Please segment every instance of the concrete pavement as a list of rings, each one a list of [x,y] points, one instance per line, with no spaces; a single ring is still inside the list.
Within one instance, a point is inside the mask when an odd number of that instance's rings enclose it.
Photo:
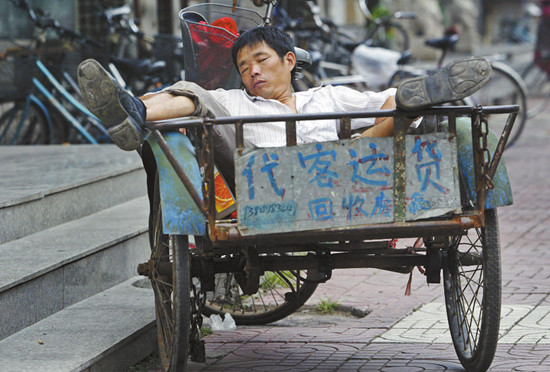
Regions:
[[[294,315],[275,324],[259,327],[239,327],[235,330],[216,332],[206,338],[207,364],[191,364],[189,371],[389,371],[462,370],[450,339],[446,318],[442,285],[427,285],[423,276],[415,270],[411,296],[403,296],[408,276],[372,269],[335,270],[332,279],[321,285],[307,304],[313,305],[324,299],[372,312],[364,318],[342,317],[338,318],[317,316],[318,324],[300,322],[300,315]],[[503,281],[503,300],[500,342],[490,371],[550,371],[550,233],[550,195],[547,184],[550,173],[550,110],[530,121],[518,143],[504,154],[511,180],[515,202],[513,206],[499,209]]]

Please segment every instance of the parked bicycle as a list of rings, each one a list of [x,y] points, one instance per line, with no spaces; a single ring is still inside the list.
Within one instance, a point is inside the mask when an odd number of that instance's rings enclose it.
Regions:
[[[40,31],[50,30],[54,32],[57,38],[55,44],[60,46],[52,50],[50,41],[46,42],[39,36],[35,38],[27,45],[13,41],[14,47],[8,50],[2,63],[13,74],[5,76],[14,85],[10,88],[14,94],[10,96],[3,96],[4,102],[9,102],[13,106],[0,117],[0,143],[5,144],[49,144],[66,142],[95,144],[110,141],[104,126],[80,101],[78,90],[74,90],[76,85],[72,77],[60,68],[62,58],[70,51],[58,41],[65,41],[79,48],[101,48],[100,44],[59,24],[56,20],[40,9],[31,7],[27,0],[10,0],[13,5],[23,10]],[[54,59],[52,65],[58,71],[52,71],[47,65],[51,63],[50,57]]]
[[[102,123],[89,112],[81,102],[80,92],[74,79],[75,64],[87,56],[93,56],[103,62],[120,81],[138,95],[173,82],[181,76],[179,70],[166,70],[166,63],[160,60],[154,62],[149,59],[118,58],[106,52],[104,45],[62,25],[54,18],[39,8],[32,7],[27,0],[10,0],[14,6],[24,11],[41,33],[50,32],[50,39],[46,44],[41,36],[32,40],[28,46],[12,39],[13,47],[0,56],[0,71],[2,71],[0,101],[4,103],[4,109],[0,116],[0,144],[50,144],[66,142],[75,143],[108,143],[110,140]],[[129,8],[125,7],[121,10],[105,9],[111,21],[121,25],[117,30],[122,29],[126,24],[134,32],[139,33],[130,22],[122,22],[119,18],[125,16]],[[181,59],[171,47],[179,38],[159,38],[164,58],[172,54]],[[51,33],[55,37],[53,43],[57,46],[52,49]]]
[[[296,45],[308,51],[312,58],[312,65],[304,74],[304,78],[298,81],[295,88],[301,90],[324,84],[338,85],[343,84],[364,88],[369,85],[367,79],[352,68],[354,55],[362,52],[362,47],[374,47],[388,49],[393,48],[401,53],[409,49],[409,39],[405,29],[393,20],[415,18],[414,14],[401,12],[389,13],[378,18],[374,18],[363,1],[358,1],[365,13],[368,21],[365,39],[358,41],[353,33],[345,30],[337,25],[330,19],[321,17],[320,8],[314,1],[300,1],[301,7],[305,13],[302,18],[291,18],[288,11],[281,3],[276,4],[273,12],[274,24],[283,30],[292,34]],[[304,23],[304,18],[310,21]]]

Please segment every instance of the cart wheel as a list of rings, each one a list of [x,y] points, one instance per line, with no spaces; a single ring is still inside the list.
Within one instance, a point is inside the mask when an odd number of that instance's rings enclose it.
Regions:
[[[317,274],[310,270],[286,270],[284,271],[267,271],[261,276],[258,292],[253,295],[244,295],[237,282],[233,273],[219,273],[215,275],[215,287],[213,292],[208,292],[205,307],[203,313],[205,315],[230,313],[238,325],[262,325],[277,321],[291,314],[301,307],[313,294],[318,284],[315,278]]]
[[[190,341],[192,318],[191,310],[192,306],[191,299],[190,258],[187,236],[177,235],[170,236],[162,233],[162,217],[157,177],[154,197],[150,219],[151,259],[149,263],[150,276],[155,298],[155,307],[158,337],[158,346],[162,366],[165,371],[180,371],[185,369],[186,364],[190,349]]]
[[[466,235],[451,237],[449,249],[445,252],[444,267],[444,289],[449,327],[454,346],[461,363],[467,370],[478,371],[484,371],[490,366],[496,351],[499,330],[501,301],[501,270],[498,219],[496,209],[485,210],[485,227],[480,229],[471,229]]]

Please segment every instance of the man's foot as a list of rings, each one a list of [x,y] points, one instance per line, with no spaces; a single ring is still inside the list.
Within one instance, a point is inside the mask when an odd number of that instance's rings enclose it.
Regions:
[[[468,58],[451,63],[432,75],[409,79],[403,82],[398,86],[396,96],[396,103],[398,108],[407,111],[423,109],[438,104],[460,100],[472,94],[487,83],[490,80],[492,69],[488,61],[482,58]]]
[[[118,83],[96,60],[88,59],[78,65],[78,83],[85,103],[88,109],[103,122],[107,129],[109,135],[114,143],[123,150],[129,151],[138,149],[142,142],[145,134],[143,127],[144,117],[140,114],[133,97],[122,87]]]

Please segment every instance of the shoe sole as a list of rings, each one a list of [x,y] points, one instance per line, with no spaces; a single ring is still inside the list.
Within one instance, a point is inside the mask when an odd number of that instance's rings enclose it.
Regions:
[[[96,60],[89,59],[80,63],[78,70],[78,84],[87,107],[105,126],[113,142],[119,147],[124,150],[129,151],[137,149],[140,145],[142,141],[142,133],[132,125],[128,113],[120,106],[120,95],[117,89],[118,85],[114,80]]]
[[[122,109],[118,103],[118,94],[115,83],[109,75],[97,61],[93,60],[85,60],[79,65],[78,72],[78,83],[86,105],[90,111],[100,119],[107,128],[121,124],[127,116],[126,112]]]
[[[472,94],[489,82],[492,70],[489,62],[482,58],[472,58],[458,61],[457,61],[445,67],[433,75],[409,79],[400,84],[397,90],[396,99],[398,108],[405,110],[418,110],[446,102],[456,101],[464,98]]]

